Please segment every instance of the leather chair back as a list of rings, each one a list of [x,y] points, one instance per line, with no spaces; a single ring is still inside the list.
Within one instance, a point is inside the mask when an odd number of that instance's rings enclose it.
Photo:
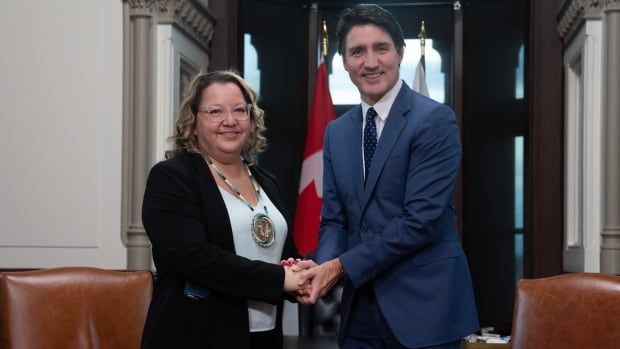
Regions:
[[[339,282],[323,297],[318,299],[314,305],[308,306],[300,306],[300,335],[306,337],[336,337],[338,333],[340,322],[340,312],[343,288],[343,283]]]
[[[81,349],[88,348],[107,349],[128,349],[140,347],[141,336],[152,294],[153,286],[152,276],[149,271],[127,272],[81,267],[71,267],[22,272],[5,272],[0,275],[0,348],[5,349],[39,348],[54,349]]]
[[[574,273],[545,278],[519,281],[515,301],[512,332],[512,349],[540,348],[551,349],[557,348],[566,349],[578,348],[615,349],[620,348],[620,276],[590,273]]]

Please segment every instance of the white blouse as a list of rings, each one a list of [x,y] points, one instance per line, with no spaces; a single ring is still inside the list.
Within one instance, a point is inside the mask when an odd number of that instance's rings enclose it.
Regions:
[[[218,186],[224,200],[231,222],[234,243],[236,254],[247,258],[251,260],[259,260],[275,264],[279,264],[286,239],[288,233],[286,220],[262,189],[259,201],[252,211],[240,200],[235,196],[224,189]],[[255,332],[273,330],[276,324],[277,306],[260,301],[248,300],[248,308],[250,331]],[[267,213],[269,217],[273,222],[275,226],[275,242],[269,247],[262,247],[257,244],[251,234],[251,224],[255,213]]]

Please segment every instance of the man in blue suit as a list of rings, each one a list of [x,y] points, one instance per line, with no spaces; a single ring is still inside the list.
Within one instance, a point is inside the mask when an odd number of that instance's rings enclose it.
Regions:
[[[390,12],[376,5],[357,5],[342,12],[337,29],[339,52],[343,58],[344,66],[361,95],[361,103],[328,125],[324,141],[324,171],[322,219],[316,261],[299,261],[297,268],[306,268],[302,279],[311,281],[309,290],[297,298],[303,303],[312,303],[322,296],[340,279],[344,278],[344,285],[339,345],[345,348],[460,348],[461,338],[479,329],[469,268],[456,231],[453,193],[461,155],[459,132],[454,113],[450,108],[412,91],[398,76],[405,43],[401,28]]]

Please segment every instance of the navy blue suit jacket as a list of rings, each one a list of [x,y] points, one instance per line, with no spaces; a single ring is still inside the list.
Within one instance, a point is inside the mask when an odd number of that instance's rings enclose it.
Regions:
[[[461,156],[459,132],[454,113],[450,108],[418,94],[403,84],[389,113],[370,166],[366,184],[364,180],[362,157],[362,107],[357,106],[329,124],[325,134],[323,151],[324,163],[323,204],[319,246],[316,259],[320,263],[336,257],[340,258],[346,274],[341,329],[341,343],[355,289],[371,282],[379,306],[396,338],[407,347],[424,347],[457,340],[479,329],[474,297],[467,261],[461,246],[456,228],[453,193]]]

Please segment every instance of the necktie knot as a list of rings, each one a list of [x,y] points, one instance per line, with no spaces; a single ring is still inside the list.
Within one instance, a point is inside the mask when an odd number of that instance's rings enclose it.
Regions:
[[[376,111],[372,107],[368,109],[366,115],[366,122],[374,122],[374,120],[377,115]]]
[[[366,116],[366,123],[364,129],[364,153],[365,175],[365,179],[367,178],[370,166],[377,144],[377,131],[375,122],[375,118],[377,115],[376,111],[372,107],[367,110]]]

